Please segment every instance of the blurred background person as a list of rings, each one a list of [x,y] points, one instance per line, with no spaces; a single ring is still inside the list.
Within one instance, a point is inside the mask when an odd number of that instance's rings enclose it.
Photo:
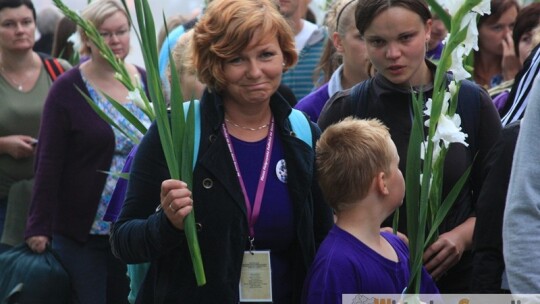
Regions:
[[[162,47],[165,39],[169,33],[175,29],[179,26],[193,19],[193,16],[186,16],[177,14],[168,18],[164,26],[159,30],[157,38],[157,42],[158,50],[161,50]]]
[[[8,228],[2,239],[0,247],[13,246],[22,241],[24,226],[26,222],[26,215],[30,199],[34,173],[33,167],[35,150],[41,119],[43,104],[53,80],[43,63],[43,59],[33,49],[35,43],[36,15],[32,0],[1,0],[0,5],[0,94],[2,102],[0,104],[0,237],[3,233],[5,223]],[[64,61],[57,61],[63,70],[69,69],[70,65]],[[8,206],[10,215],[6,224],[5,220]]]
[[[487,14],[480,17],[478,23],[478,51],[474,51],[473,77],[474,81],[481,86],[487,89],[498,85],[507,80],[513,79],[521,67],[517,54],[514,47],[515,42],[512,37],[512,33],[520,7],[516,0],[491,0],[491,14]]]
[[[436,63],[441,57],[444,45],[443,44],[443,40],[447,37],[448,31],[446,27],[437,14],[433,14],[432,19],[431,34],[427,44],[427,48],[426,57]]]
[[[87,102],[93,102],[115,122],[123,126],[134,136],[142,136],[111,104],[104,95],[110,96],[122,104],[144,123],[150,123],[140,108],[127,98],[128,90],[114,77],[116,73],[83,31],[79,29],[82,42],[81,55],[88,56],[87,60],[66,73],[54,83],[45,103],[38,147],[35,186],[25,235],[27,244],[33,251],[41,253],[50,242],[70,277],[72,291],[71,295],[73,303],[127,303],[129,289],[125,264],[113,256],[109,241],[110,223],[102,220],[118,178],[104,172],[120,172],[126,157],[134,145],[132,141],[101,118]],[[94,0],[82,11],[81,17],[93,24],[112,51],[119,59],[124,60],[129,53],[131,24],[121,2],[114,0]],[[146,86],[145,71],[126,62],[126,68],[133,82],[141,81],[140,85]],[[78,89],[92,100],[87,101]]]
[[[519,13],[514,27],[512,36],[513,36],[515,52],[518,56],[520,63],[522,67],[520,71],[527,67],[524,62],[539,41],[540,28],[538,26],[540,22],[540,3],[532,3],[523,8]],[[489,92],[492,97],[501,117],[504,118],[512,104],[512,102],[508,102],[511,89],[514,85],[516,79],[519,83],[519,78],[516,74],[516,77],[504,82],[497,86],[490,89]]]
[[[193,30],[189,30],[188,32],[181,36],[176,44],[172,54],[177,74],[179,78],[184,101],[193,100],[193,99],[200,100],[204,91],[205,87],[197,78],[196,72],[189,68],[189,52],[186,50],[190,47],[193,34]],[[171,80],[169,74],[169,82]]]
[[[74,64],[78,63],[78,53],[75,49],[76,47],[70,39],[77,31],[77,25],[67,17],[63,17],[58,23],[54,35],[52,49],[52,56],[62,58]]]
[[[43,53],[47,54],[51,54],[53,42],[53,38],[56,27],[58,23],[62,17],[62,14],[54,7],[46,7],[38,13],[36,21],[38,32],[39,30],[40,36],[34,46],[34,51]]]
[[[312,23],[304,19],[310,0],[279,0],[278,3],[280,11],[292,28],[295,38],[295,43],[298,54],[298,61],[296,65],[283,74],[282,83],[289,87],[295,95],[297,100],[301,99],[312,91],[314,88],[313,74],[320,59],[325,44],[328,38],[328,34],[325,27]]]
[[[357,0],[339,0],[332,5],[327,16],[327,25],[331,38],[326,42],[325,49],[316,70],[315,75],[319,75],[320,70],[324,76],[323,80],[324,84],[315,91],[302,98],[294,108],[304,111],[310,118],[313,122],[317,122],[320,113],[324,105],[329,98],[337,92],[349,88],[365,79],[369,78],[370,63],[367,54],[364,41],[355,25],[354,14],[356,6]]]

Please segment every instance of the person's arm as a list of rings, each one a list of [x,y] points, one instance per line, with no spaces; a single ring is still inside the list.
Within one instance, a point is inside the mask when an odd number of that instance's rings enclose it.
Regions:
[[[503,217],[514,152],[519,130],[519,123],[513,123],[503,129],[500,138],[488,155],[486,160],[487,164],[485,178],[478,198],[476,212],[477,219],[475,227],[473,242],[473,268],[471,284],[471,293],[500,293],[504,266],[502,242],[502,227]]]
[[[508,280],[512,293],[524,294],[529,293],[540,294],[540,252],[537,247],[540,242],[540,147],[540,125],[540,87],[539,78],[536,76],[530,95],[530,101],[523,119],[516,147],[509,186],[503,224],[503,248]]]

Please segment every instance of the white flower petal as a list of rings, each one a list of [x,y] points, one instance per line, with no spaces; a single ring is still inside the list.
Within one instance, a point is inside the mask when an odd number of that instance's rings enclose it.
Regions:
[[[66,40],[71,43],[72,43],[73,47],[73,48],[77,53],[82,45],[80,36],[78,31],[76,31]]]
[[[463,65],[463,51],[464,51],[462,47],[458,46],[452,53],[451,55],[452,61],[451,65],[449,69],[452,73],[454,75],[454,79],[457,81],[465,80],[471,76],[471,74],[466,70],[465,69]]]
[[[451,96],[454,96],[457,92],[457,86],[455,80],[451,80],[453,81],[450,81],[448,88],[449,94],[450,92]]]
[[[428,98],[425,105],[426,109],[424,110],[424,114],[428,116],[432,115],[431,114],[432,104],[433,103],[432,98]]]
[[[441,139],[443,141],[446,147],[448,147],[450,143],[461,143],[466,146],[468,146],[465,140],[467,138],[467,134],[461,132],[461,127],[459,126],[461,121],[459,115],[456,114],[451,118],[446,115],[442,115],[439,119],[435,133],[432,139],[434,143],[438,143]]]
[[[441,6],[446,9],[451,16],[454,16],[455,14],[459,9],[465,2],[465,0],[442,0],[438,1]]]
[[[491,1],[489,0],[483,0],[471,10],[481,15],[487,14],[491,14]]]
[[[428,145],[427,141],[425,141],[421,143],[420,152],[420,157],[423,161],[425,159],[425,155],[427,148],[427,143]]]

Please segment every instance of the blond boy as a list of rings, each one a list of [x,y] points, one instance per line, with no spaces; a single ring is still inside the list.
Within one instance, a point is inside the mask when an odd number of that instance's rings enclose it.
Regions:
[[[317,143],[317,157],[318,177],[324,196],[336,214],[336,223],[320,247],[306,280],[304,291],[304,303],[341,303],[343,294],[401,294],[409,282],[408,246],[396,236],[388,232],[381,232],[380,227],[383,221],[401,205],[404,197],[405,189],[404,179],[398,166],[399,158],[396,147],[386,127],[377,120],[362,120],[348,118],[327,128]],[[439,292],[437,288],[424,269],[421,292],[431,294]]]

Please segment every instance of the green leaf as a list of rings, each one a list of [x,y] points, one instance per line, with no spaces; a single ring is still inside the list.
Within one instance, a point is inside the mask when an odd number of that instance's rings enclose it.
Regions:
[[[115,172],[99,170],[97,171],[99,172],[119,178],[127,180],[129,180],[129,173]]]
[[[193,160],[193,141],[194,125],[193,110],[191,109],[186,123],[183,113],[182,99],[178,98],[171,98],[171,117],[167,115],[165,99],[161,87],[161,81],[158,69],[158,58],[154,22],[148,2],[144,0],[135,0],[139,28],[141,35],[143,50],[143,55],[147,69],[150,96],[155,104],[156,120],[161,141],[171,178],[183,180],[192,188]],[[198,241],[195,220],[195,209],[184,219],[184,230],[191,256],[195,276],[198,286],[206,284],[204,269]],[[171,85],[171,90],[176,95],[178,91],[179,81],[173,81]],[[181,146],[179,141],[182,137]],[[191,160],[187,156],[191,155]]]
[[[420,225],[421,223],[415,219],[420,219],[421,204],[420,203],[421,199],[420,190],[421,190],[419,177],[421,172],[421,165],[420,153],[421,145],[424,140],[423,115],[422,112],[423,100],[415,94],[412,94],[413,119],[407,154],[408,152],[406,167],[406,200],[407,228],[410,245],[410,265],[411,269],[415,269],[417,264],[422,262],[421,258],[423,254],[422,248],[416,244],[420,243],[423,244],[419,231],[424,229]],[[414,292],[418,293],[419,289],[419,279],[414,279],[414,273],[410,272],[412,276],[408,290]]]
[[[110,96],[103,92],[101,92],[107,99],[115,109],[135,127],[142,135],[146,134],[147,130],[147,128],[140,122],[138,118],[127,109],[120,103]]]
[[[433,226],[429,232],[428,237],[425,239],[429,241],[437,232],[438,228],[443,221],[446,216],[453,205],[453,204],[459,195],[463,187],[467,181],[469,177],[470,173],[472,169],[472,164],[464,173],[452,188],[447,196],[440,206],[434,220]],[[428,241],[424,244],[424,248],[427,248],[429,245]]]
[[[130,132],[122,128],[105,113],[100,109],[90,97],[86,95],[86,93],[82,91],[79,87],[75,86],[76,90],[77,89],[87,102],[98,115],[101,118],[113,127],[120,131],[123,134],[133,142],[137,145],[139,143],[139,139]]]

